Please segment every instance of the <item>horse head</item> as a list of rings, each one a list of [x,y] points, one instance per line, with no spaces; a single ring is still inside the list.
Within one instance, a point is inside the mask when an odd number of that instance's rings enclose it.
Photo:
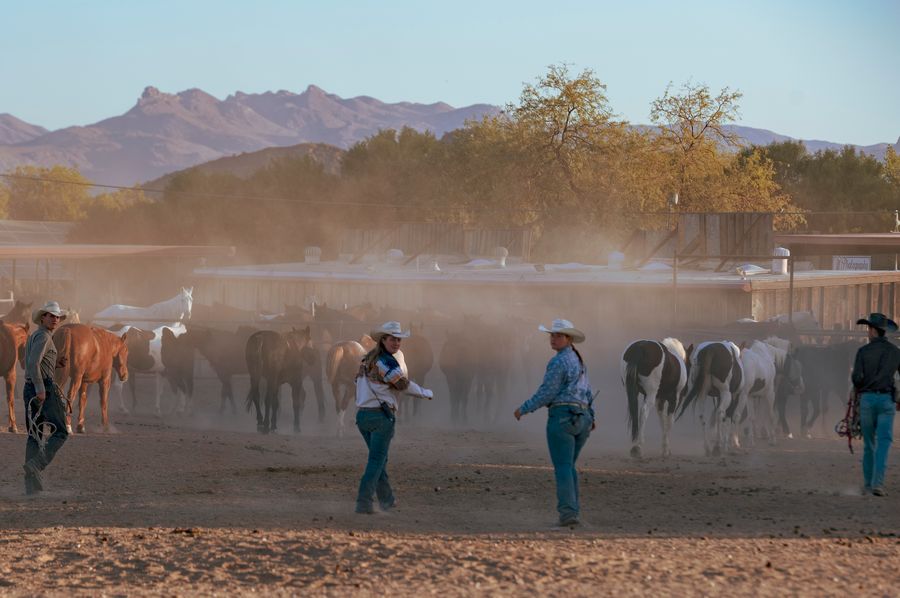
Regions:
[[[128,380],[128,371],[127,367],[128,357],[128,344],[127,342],[128,330],[114,341],[113,365],[120,380],[124,382]]]

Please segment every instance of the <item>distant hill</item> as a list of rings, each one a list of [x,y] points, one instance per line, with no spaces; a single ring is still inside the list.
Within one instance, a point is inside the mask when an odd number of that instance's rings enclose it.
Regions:
[[[10,140],[0,137],[0,173],[22,164],[49,165],[60,164],[76,167],[92,181],[128,185],[157,178],[165,174],[226,156],[273,147],[293,146],[302,143],[325,143],[344,149],[384,128],[411,127],[421,131],[430,130],[438,137],[463,125],[467,119],[476,119],[499,110],[485,103],[457,109],[446,104],[386,103],[366,96],[344,99],[311,85],[301,94],[283,91],[254,94],[236,93],[221,101],[197,88],[174,94],[164,93],[153,87],[146,88],[134,107],[124,114],[82,127],[71,127],[30,136],[13,116],[9,118]]]
[[[300,144],[296,146],[268,148],[258,151],[221,158],[167,174],[157,179],[147,182],[143,186],[149,189],[163,190],[173,177],[181,173],[191,171],[199,171],[207,174],[220,173],[232,174],[245,179],[265,167],[274,160],[285,158],[292,158],[304,156],[309,156],[319,163],[323,165],[325,171],[332,174],[337,174],[340,169],[340,162],[346,150],[326,144]]]
[[[285,148],[289,155],[310,151],[330,169],[337,162],[328,162],[331,150],[313,149],[318,143],[345,149],[382,129],[408,126],[421,131],[430,130],[438,137],[463,126],[465,122],[500,112],[498,107],[482,103],[456,109],[446,104],[388,103],[366,96],[345,99],[312,85],[300,94],[286,91],[249,94],[238,92],[221,101],[200,89],[190,89],[173,95],[148,86],[133,107],[124,114],[81,127],[69,127],[50,132],[8,114],[0,114],[0,173],[22,165],[50,166],[60,164],[78,168],[84,175],[95,182],[130,185],[150,180],[200,164],[211,170],[237,168],[249,175],[255,160],[268,160],[277,150],[251,159],[245,156],[267,148]],[[763,145],[792,138],[771,131],[735,125],[730,127],[748,142]],[[813,140],[804,142],[811,153],[823,149],[841,149],[842,144]],[[857,148],[881,159],[889,143]],[[900,152],[900,140],[893,146]]]
[[[9,145],[31,140],[41,136],[48,132],[45,128],[25,122],[9,114],[5,113],[0,115],[0,145]]]

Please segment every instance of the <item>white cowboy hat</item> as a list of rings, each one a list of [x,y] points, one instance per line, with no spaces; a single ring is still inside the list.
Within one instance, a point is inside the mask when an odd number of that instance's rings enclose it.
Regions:
[[[32,311],[32,321],[36,324],[40,325],[41,321],[40,321],[44,314],[49,313],[58,316],[61,320],[65,320],[68,314],[60,308],[58,302],[54,301],[49,301],[43,306]]]
[[[388,335],[398,338],[406,338],[410,336],[410,331],[403,332],[400,322],[394,321],[384,322],[378,329],[376,329],[370,332],[369,335],[376,343],[379,342],[382,337]]]
[[[549,333],[560,333],[571,337],[574,343],[579,343],[584,342],[585,336],[583,332],[574,327],[574,326],[570,321],[563,319],[555,319],[549,329],[541,325],[538,328],[539,331]]]

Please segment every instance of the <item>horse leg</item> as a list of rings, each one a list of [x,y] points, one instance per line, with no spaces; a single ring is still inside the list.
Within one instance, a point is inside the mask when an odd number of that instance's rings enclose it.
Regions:
[[[120,409],[124,414],[130,413],[126,406],[124,396],[124,387],[125,383],[120,380],[115,379],[111,381],[111,385],[118,397],[119,401]]]
[[[775,395],[773,387],[769,387],[766,391],[764,408],[767,420],[766,425],[769,446],[775,446],[777,442],[776,427],[775,404]]]
[[[325,419],[325,413],[326,409],[325,400],[325,396],[322,379],[321,367],[320,366],[311,377],[313,384],[313,389],[316,397],[318,412],[318,418],[319,424],[323,424]]]
[[[66,424],[68,434],[73,434],[72,421],[72,416],[74,412],[74,406],[75,400],[80,390],[83,373],[73,368],[70,375],[70,384],[66,394]]]
[[[291,385],[293,412],[293,422],[294,432],[300,434],[300,419],[305,403],[305,391],[302,380],[297,380]]]
[[[15,433],[18,431],[15,415],[14,396],[14,390],[16,379],[16,375],[15,364],[5,376],[6,392],[8,407],[8,432]]]
[[[729,390],[720,390],[720,398],[716,410],[716,444],[713,450],[714,457],[727,449],[727,439],[729,431],[727,412],[730,405],[733,399]]]
[[[337,430],[336,432],[338,437],[343,437],[345,430],[345,420],[346,412],[353,397],[352,386],[348,384],[344,384],[343,394],[335,395],[338,413],[337,420]]]
[[[79,434],[86,432],[85,417],[88,389],[88,384],[82,379],[78,390],[79,398],[79,408],[77,430]]]
[[[805,394],[801,401],[800,418],[800,434],[805,437],[810,437],[809,430],[811,422],[809,419],[809,409],[811,405],[817,404],[820,399],[820,392],[818,389],[814,389],[807,397]]]
[[[104,433],[109,431],[108,402],[111,372],[109,377],[102,378],[99,382],[100,403],[101,415],[101,421]]]

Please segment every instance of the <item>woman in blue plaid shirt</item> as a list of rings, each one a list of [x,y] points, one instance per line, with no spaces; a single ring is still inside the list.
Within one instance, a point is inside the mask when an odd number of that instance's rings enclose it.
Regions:
[[[557,352],[548,364],[542,384],[532,398],[524,402],[514,413],[517,420],[523,415],[544,407],[548,407],[547,438],[551,459],[554,465],[560,526],[573,527],[580,524],[579,515],[580,509],[577,471],[575,465],[579,454],[594,427],[594,415],[592,407],[592,392],[582,357],[573,344],[584,342],[585,335],[566,320],[556,319],[549,329],[540,325],[539,330],[550,334],[550,347]]]

